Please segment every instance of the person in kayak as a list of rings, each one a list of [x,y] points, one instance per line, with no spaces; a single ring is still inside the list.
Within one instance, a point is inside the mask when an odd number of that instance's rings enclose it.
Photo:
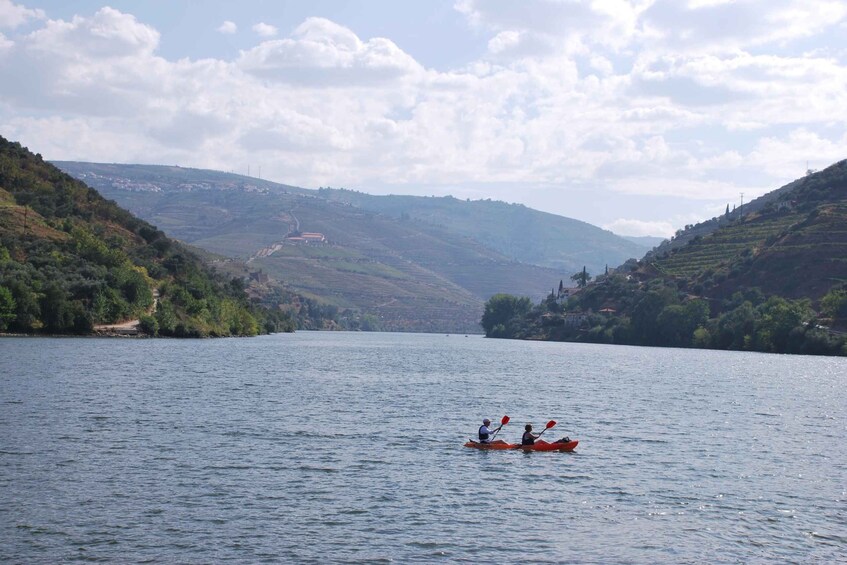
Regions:
[[[526,424],[525,431],[522,436],[521,445],[534,445],[535,441],[541,434],[533,434],[532,431],[533,427],[532,424]]]
[[[496,432],[500,430],[501,426],[492,431],[489,427],[491,422],[489,418],[483,418],[483,424],[478,431],[479,443],[491,443],[491,436]],[[498,442],[503,440],[497,440]]]

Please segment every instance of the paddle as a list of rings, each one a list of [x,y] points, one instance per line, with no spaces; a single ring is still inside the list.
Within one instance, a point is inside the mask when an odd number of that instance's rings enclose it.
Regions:
[[[510,421],[510,417],[508,415],[504,415],[502,419],[501,420],[500,427],[496,430],[491,439],[492,442],[493,440],[499,432],[503,425],[506,425]]]
[[[540,437],[544,432],[553,427],[558,423],[554,420],[550,420],[546,425],[544,430],[543,430],[539,433],[537,437]]]

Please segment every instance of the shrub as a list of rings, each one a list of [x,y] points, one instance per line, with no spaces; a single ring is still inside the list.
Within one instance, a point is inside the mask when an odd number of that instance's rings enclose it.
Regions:
[[[142,315],[140,318],[140,327],[141,331],[148,335],[153,336],[157,336],[159,331],[159,326],[158,322],[154,316],[148,315]]]

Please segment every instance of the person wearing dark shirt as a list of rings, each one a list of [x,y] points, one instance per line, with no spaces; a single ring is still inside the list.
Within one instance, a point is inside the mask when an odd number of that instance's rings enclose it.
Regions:
[[[522,436],[521,445],[534,445],[535,441],[541,434],[533,434],[532,431],[533,427],[532,424],[526,424],[525,431]]]

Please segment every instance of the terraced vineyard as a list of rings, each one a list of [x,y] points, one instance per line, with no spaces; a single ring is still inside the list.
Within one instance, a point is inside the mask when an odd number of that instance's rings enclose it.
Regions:
[[[755,256],[746,269],[738,269],[737,274],[722,283],[722,295],[744,287],[757,287],[768,293],[777,294],[790,298],[806,298],[818,299],[836,284],[847,282],[847,202],[830,205],[823,205],[783,236]]]
[[[690,292],[717,299],[729,298],[736,291],[757,288],[767,295],[777,295],[787,298],[808,298],[816,302],[836,285],[847,283],[847,161],[842,161],[822,171],[797,180],[761,198],[757,211],[730,219],[715,219],[690,227],[677,237],[674,245],[663,245],[645,258],[643,278],[658,275],[687,281]],[[681,245],[678,240],[688,241]]]
[[[797,213],[790,213],[774,216],[758,216],[747,221],[732,224],[702,238],[693,240],[686,246],[673,250],[665,256],[654,260],[654,265],[661,273],[672,276],[690,277],[711,269],[715,269],[723,265],[727,265],[764,247],[768,238],[777,236],[803,219],[805,215]]]

